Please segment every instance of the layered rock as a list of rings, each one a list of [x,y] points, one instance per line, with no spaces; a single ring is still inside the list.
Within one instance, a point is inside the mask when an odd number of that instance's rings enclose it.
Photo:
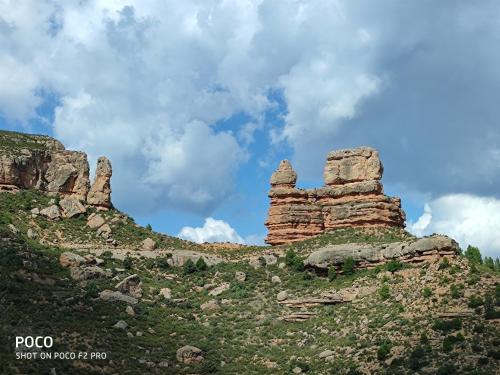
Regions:
[[[398,242],[382,244],[360,244],[352,243],[337,245],[328,245],[313,252],[305,259],[304,264],[307,267],[311,267],[325,271],[333,267],[340,271],[343,264],[347,258],[352,258],[355,262],[356,268],[372,268],[396,259],[400,262],[407,263],[419,263],[425,261],[436,260],[442,257],[449,256],[454,256],[460,253],[460,249],[458,244],[455,240],[443,235],[436,235],[428,237],[419,238]]]
[[[380,181],[383,173],[383,167],[377,151],[367,147],[358,148],[335,151],[329,153],[324,171],[325,186],[317,189],[299,189],[295,187],[297,175],[288,161],[283,160],[271,178],[271,188],[269,194],[271,203],[266,224],[268,231],[266,242],[272,245],[294,242],[308,238],[336,228],[373,226],[388,227],[404,227],[405,215],[401,208],[400,198],[389,197],[383,194],[383,187]]]
[[[21,189],[36,189],[52,194],[58,194],[66,198],[71,198],[87,204],[108,208],[112,207],[110,198],[111,190],[110,186],[111,166],[108,160],[103,157],[99,158],[96,174],[96,179],[91,189],[89,175],[89,166],[86,154],[82,152],[65,150],[64,146],[58,141],[47,136],[33,135],[4,131],[0,131],[0,190],[15,191]]]
[[[98,160],[97,165],[94,183],[93,183],[87,196],[87,203],[92,205],[101,207],[107,209],[112,208],[111,201],[111,189],[110,182],[112,174],[112,169],[110,161],[105,157],[100,157]]]

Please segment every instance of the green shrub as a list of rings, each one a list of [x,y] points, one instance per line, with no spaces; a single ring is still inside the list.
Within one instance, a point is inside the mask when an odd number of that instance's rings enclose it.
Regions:
[[[479,249],[476,247],[469,245],[466,250],[464,256],[468,259],[471,264],[481,264],[483,263],[481,254]]]
[[[450,265],[449,261],[447,257],[444,257],[442,261],[440,263],[438,267],[438,270],[442,270],[450,267]]]
[[[382,342],[382,343],[379,347],[377,353],[377,358],[380,362],[381,361],[385,360],[388,356],[392,347],[392,346],[391,342],[386,340],[387,341]]]
[[[342,271],[344,275],[350,275],[354,274],[355,270],[355,262],[353,258],[351,257],[347,257],[342,266]]]
[[[166,257],[160,257],[155,260],[155,266],[160,269],[166,269],[170,267],[169,263],[168,262],[168,258]]]
[[[145,229],[151,232],[152,230],[152,226],[149,224],[147,224],[145,228],[147,228]]]
[[[409,358],[408,363],[409,361],[408,365],[411,370],[417,371],[426,365],[428,362],[425,357],[426,357],[426,349],[421,345],[419,345],[411,352]]]
[[[85,298],[89,299],[93,298],[97,298],[99,295],[99,288],[95,282],[92,281],[88,283],[85,288]]]
[[[484,303],[483,298],[482,300],[481,296],[476,295],[472,295],[469,297],[468,306],[471,308],[476,308],[483,305]]]
[[[457,330],[461,329],[462,325],[462,323],[460,319],[459,318],[455,318],[450,320],[439,319],[434,322],[433,329],[435,330],[439,330],[444,332],[448,332],[453,330]]]
[[[446,375],[457,374],[456,369],[454,365],[450,363],[446,363],[446,364],[441,365],[438,369],[436,373],[438,375]]]
[[[390,296],[390,289],[388,285],[386,284],[384,284],[379,290],[378,292],[381,298],[384,300],[388,299]]]
[[[485,319],[489,320],[492,319],[496,319],[500,318],[500,311],[496,310],[494,305],[493,302],[493,298],[491,294],[487,294],[485,297],[484,302],[484,315]]]
[[[402,269],[404,265],[400,262],[395,260],[390,260],[386,265],[386,270],[392,273]]]
[[[192,273],[196,272],[196,266],[194,262],[190,258],[184,263],[183,267],[183,271],[184,275],[192,274]]]
[[[328,270],[328,277],[329,281],[332,281],[336,279],[337,277],[337,269],[336,271],[335,267],[330,267]]]
[[[196,269],[199,271],[204,271],[208,269],[208,266],[205,261],[203,257],[200,257],[196,262]]]
[[[432,291],[429,287],[425,287],[422,292],[422,294],[424,298],[428,298],[432,295]]]
[[[304,270],[304,265],[303,260],[293,249],[289,249],[286,254],[285,257],[285,264],[289,267],[296,271],[301,272]]]
[[[126,256],[123,261],[123,268],[127,269],[128,270],[132,268],[133,266],[133,261],[131,257],[127,256]]]
[[[457,284],[453,284],[450,286],[450,290],[451,296],[453,299],[458,299],[462,297],[463,293],[463,286],[462,284],[456,285]]]

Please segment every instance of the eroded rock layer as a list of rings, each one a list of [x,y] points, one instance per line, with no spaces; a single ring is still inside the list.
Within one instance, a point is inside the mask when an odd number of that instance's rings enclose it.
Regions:
[[[107,158],[99,158],[96,180],[90,189],[89,166],[86,154],[82,152],[65,150],[64,146],[58,141],[50,137],[17,133],[4,131],[0,131],[0,190],[15,191],[19,189],[37,189],[48,193],[59,194],[65,197],[74,199],[88,204],[107,207],[111,207],[110,195],[111,191],[110,186],[111,166]]]
[[[296,189],[297,174],[287,160],[282,161],[271,177],[271,188],[269,194],[271,203],[266,224],[268,231],[266,242],[272,245],[288,243],[305,239],[333,229],[349,227],[364,227],[368,226],[385,227],[404,227],[405,215],[401,208],[400,198],[389,197],[383,194],[383,187],[380,181],[383,173],[383,167],[377,151],[367,146],[353,149],[334,151],[328,154],[324,172],[325,186],[317,189]]]

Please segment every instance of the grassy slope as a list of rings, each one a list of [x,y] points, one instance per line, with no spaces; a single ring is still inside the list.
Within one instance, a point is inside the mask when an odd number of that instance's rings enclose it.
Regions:
[[[498,276],[483,268],[473,274],[467,266],[455,266],[438,271],[420,268],[415,270],[417,281],[406,283],[403,269],[400,276],[368,271],[339,277],[333,281],[287,268],[281,269],[276,265],[254,270],[246,261],[223,263],[206,270],[183,276],[181,269],[163,269],[155,266],[158,262],[144,259],[134,260],[133,267],[124,274],[138,273],[144,284],[145,296],[135,308],[137,314],[133,318],[125,313],[125,304],[104,302],[86,295],[91,286],[71,281],[67,270],[60,267],[57,260],[62,249],[41,246],[22,235],[13,235],[5,225],[10,219],[25,234],[20,217],[27,208],[22,205],[23,201],[33,201],[25,195],[9,196],[17,202],[10,207],[2,200],[1,238],[10,238],[0,244],[0,305],[2,309],[0,329],[0,361],[10,373],[41,373],[55,367],[58,373],[86,374],[104,372],[126,374],[152,373],[169,374],[209,373],[232,374],[287,374],[297,365],[313,374],[328,374],[357,373],[355,369],[372,368],[372,372],[392,374],[408,374],[420,367],[446,370],[445,364],[454,364],[460,373],[493,374],[498,368],[499,323],[484,319],[484,307],[479,306],[474,316],[462,319],[462,329],[447,332],[433,327],[437,312],[466,308],[470,298],[462,296],[465,290],[481,295],[494,294]],[[373,289],[357,303],[309,308],[318,315],[303,323],[287,323],[277,318],[292,311],[276,304],[276,293],[286,289],[291,296],[301,297],[352,286]],[[50,335],[57,339],[55,346],[58,351],[75,350],[95,350],[108,352],[107,361],[14,361],[13,341],[16,334]],[[175,358],[175,351],[185,344],[194,345],[205,351],[205,361],[199,366],[179,365]],[[217,297],[210,297],[207,291],[196,288],[209,283],[221,284],[228,281],[232,288]],[[188,300],[175,302],[157,298],[158,292],[161,287],[171,287],[174,300],[182,297]],[[220,301],[221,309],[215,312],[202,311],[199,305],[212,299]],[[111,326],[121,319],[125,320],[134,338]],[[112,288],[116,282],[109,279],[92,282],[99,290]],[[391,347],[390,364],[376,355],[381,347]],[[122,262],[107,257],[104,267],[111,269],[123,266]],[[333,361],[326,361],[317,356],[326,349],[335,351]],[[233,279],[236,270],[247,273],[247,281],[239,283]],[[346,232],[344,240],[357,242],[359,234]],[[386,300],[378,294],[383,285],[387,285],[389,296]],[[270,275],[280,276],[282,284],[271,284]],[[429,287],[431,296],[424,298],[421,293],[424,285]],[[299,250],[311,245],[310,241],[292,246]],[[339,235],[332,239],[318,239],[322,243],[326,241],[341,241]],[[379,235],[365,239],[369,241],[382,240]],[[395,300],[400,293],[406,298],[401,302]],[[159,362],[167,362],[169,367],[159,367]],[[42,284],[53,279],[54,285]],[[500,298],[497,286],[496,304]],[[135,336],[137,331],[143,332],[143,336]],[[422,280],[428,275],[433,281]]]

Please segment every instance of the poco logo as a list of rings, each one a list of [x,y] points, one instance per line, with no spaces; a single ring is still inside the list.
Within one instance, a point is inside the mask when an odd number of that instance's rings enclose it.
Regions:
[[[22,347],[23,348],[34,348],[32,347],[41,348],[51,348],[53,345],[53,338],[49,336],[35,336],[37,337],[28,336],[24,337],[20,336],[16,336],[15,342],[16,344],[16,348]]]

